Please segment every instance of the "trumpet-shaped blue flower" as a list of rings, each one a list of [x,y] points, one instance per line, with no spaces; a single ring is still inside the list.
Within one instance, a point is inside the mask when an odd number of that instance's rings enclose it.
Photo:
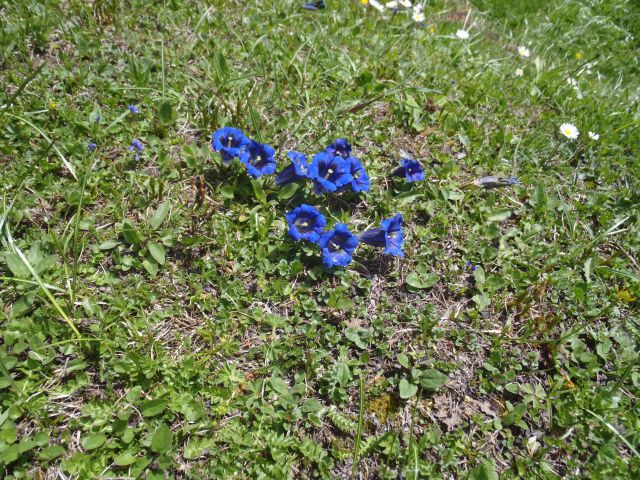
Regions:
[[[129,151],[134,151],[136,152],[135,159],[139,160],[141,154],[144,148],[144,147],[141,141],[137,139],[133,139],[131,144],[128,148]]]
[[[281,186],[289,184],[304,178],[308,177],[309,164],[305,155],[302,153],[294,151],[289,151],[286,156],[291,160],[291,164],[286,167],[276,176],[275,183],[277,186]]]
[[[135,106],[137,105],[129,104],[128,107],[129,111],[130,111],[134,114],[138,114],[139,112],[139,107]]]
[[[342,223],[337,223],[333,229],[322,234],[318,243],[322,250],[323,256],[323,264],[327,267],[341,266],[343,267],[349,264],[352,260],[352,255],[356,248],[359,242],[358,237],[351,232],[346,225]]]
[[[352,148],[348,141],[345,139],[337,139],[330,145],[324,151],[332,155],[337,155],[345,158],[349,156],[351,152]]]
[[[395,176],[405,177],[407,182],[412,182],[424,180],[424,172],[422,167],[419,162],[413,159],[405,158],[401,160],[401,166],[394,170],[392,174]]]
[[[304,239],[317,243],[321,236],[327,219],[316,209],[309,205],[303,204],[285,215],[286,220],[288,224],[288,233],[294,240],[298,241]]]
[[[403,222],[403,218],[400,213],[395,216],[381,221],[381,226],[361,233],[359,237],[363,243],[378,247],[385,247],[385,253],[400,257],[405,257],[402,248],[404,240],[402,226]]]
[[[308,170],[308,176],[314,181],[314,193],[321,194],[328,192],[334,192],[339,188],[349,183],[352,179],[349,165],[344,159],[339,156],[332,155],[326,152],[320,152],[315,155]]]
[[[369,191],[370,187],[370,179],[366,172],[365,168],[359,160],[355,157],[350,156],[345,159],[349,166],[349,172],[352,178],[351,181],[351,187],[353,191],[357,193],[363,191]]]
[[[92,152],[96,150],[97,146],[95,143],[92,142],[87,145],[87,147],[88,151]]]
[[[275,152],[274,148],[267,144],[263,144],[255,141],[250,141],[246,149],[241,155],[240,160],[245,165],[250,176],[254,178],[257,178],[263,175],[275,173],[276,169]]]
[[[211,146],[214,151],[220,153],[224,165],[229,165],[235,157],[240,158],[247,148],[250,142],[250,140],[245,136],[241,130],[231,127],[223,127],[212,134],[212,139]]]

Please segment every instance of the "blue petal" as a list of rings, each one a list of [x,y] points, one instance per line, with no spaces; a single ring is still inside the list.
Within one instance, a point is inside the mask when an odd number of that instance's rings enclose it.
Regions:
[[[350,172],[349,163],[340,157],[332,155],[326,152],[320,152],[313,157],[311,164],[309,168],[308,175],[314,182],[314,193],[319,194],[336,191],[339,188],[351,182],[352,178]]]
[[[257,178],[263,175],[275,173],[276,169],[275,154],[275,150],[269,144],[262,144],[251,140],[247,147],[246,151],[243,152],[240,157],[241,162],[245,165],[250,176]]]
[[[359,241],[358,237],[352,234],[346,225],[338,222],[331,231],[324,233],[321,237],[318,243],[322,249],[323,255],[323,264],[328,267],[339,266],[346,266],[351,262],[353,253],[358,245]]]
[[[352,148],[348,141],[345,139],[337,139],[330,145],[324,150],[331,155],[335,155],[347,158],[350,155]]]
[[[316,209],[309,205],[303,204],[285,215],[286,220],[288,224],[288,234],[297,241],[304,239],[314,242],[318,242],[326,224],[326,218]]]
[[[223,127],[212,134],[212,140],[211,144],[212,148],[215,152],[220,152],[222,160],[225,165],[229,165],[234,158],[240,158],[243,153],[250,142],[241,130],[231,127]]]
[[[359,234],[360,241],[366,244],[378,247],[382,247],[386,246],[386,233],[384,229],[378,227],[370,230],[368,230]]]

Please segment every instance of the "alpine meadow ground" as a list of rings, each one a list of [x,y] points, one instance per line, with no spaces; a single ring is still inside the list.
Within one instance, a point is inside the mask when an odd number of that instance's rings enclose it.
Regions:
[[[634,0],[436,0],[385,2],[350,0],[305,3],[297,0],[93,0],[10,0],[0,5],[0,467],[4,479],[317,478],[374,479],[637,479],[640,471],[640,264],[640,4]]]

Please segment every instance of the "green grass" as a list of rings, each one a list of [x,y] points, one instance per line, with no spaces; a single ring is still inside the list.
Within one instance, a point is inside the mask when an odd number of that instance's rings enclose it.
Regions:
[[[24,0],[0,8],[0,162],[2,166],[0,274],[0,468],[5,478],[497,478],[636,478],[640,466],[639,386],[640,202],[639,5],[631,0],[427,2],[425,28],[417,28],[408,14],[382,15],[358,1],[329,0],[324,12],[303,11],[298,1],[119,1],[67,2]],[[227,124],[277,148],[279,166],[290,149],[314,154],[339,136],[349,139],[373,180],[369,194],[316,197],[303,182],[295,189],[276,189],[270,176],[252,182],[238,163],[227,169],[209,149],[209,135]],[[406,220],[405,259],[387,258],[371,247],[360,247],[349,268],[324,270],[316,248],[289,240],[283,214],[304,201],[320,207],[331,223],[342,221],[359,232],[400,211]],[[426,182],[407,184],[390,175],[404,149],[413,153],[426,168]],[[470,188],[473,180],[486,175],[515,175],[520,184],[495,191]],[[581,130],[576,142],[560,136],[558,126],[567,121]],[[136,137],[146,145],[138,162],[127,148]],[[472,34],[465,42],[452,36],[463,26]],[[530,47],[531,58],[519,58],[518,45]],[[128,103],[141,107],[137,116],[127,110]],[[600,133],[600,141],[589,140],[588,131]]]

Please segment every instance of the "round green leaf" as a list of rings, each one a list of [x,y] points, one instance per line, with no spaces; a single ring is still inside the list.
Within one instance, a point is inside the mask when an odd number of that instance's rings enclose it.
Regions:
[[[96,434],[91,434],[84,438],[81,443],[85,450],[93,450],[102,446],[106,442],[106,438],[105,434],[101,433],[94,433]]]
[[[418,387],[414,384],[405,379],[402,379],[399,384],[399,394],[402,399],[408,399],[412,397],[417,393]]]

